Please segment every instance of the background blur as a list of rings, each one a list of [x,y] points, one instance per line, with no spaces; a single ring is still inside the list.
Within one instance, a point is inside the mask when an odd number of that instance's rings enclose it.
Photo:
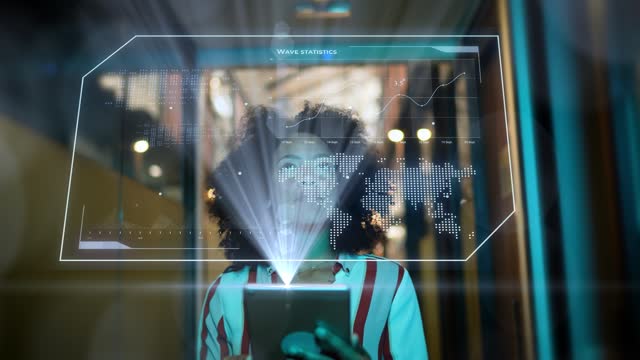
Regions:
[[[4,230],[0,255],[0,352],[10,358],[112,359],[117,358],[193,358],[195,331],[203,289],[227,264],[221,263],[198,266],[190,263],[62,263],[58,261],[81,76],[136,34],[274,34],[285,30],[292,34],[500,34],[507,113],[509,120],[517,212],[470,261],[463,263],[425,263],[410,266],[420,299],[430,355],[433,359],[601,359],[635,358],[640,331],[640,268],[635,262],[640,253],[640,43],[636,20],[640,5],[631,1],[539,1],[507,0],[485,1],[253,1],[70,1],[64,5],[27,3],[9,5],[0,15],[2,55],[0,61],[0,216]],[[144,206],[163,210],[163,226],[186,226],[202,222],[198,177],[168,153],[147,153],[143,161],[132,154],[131,168],[114,170],[110,114],[96,113],[91,132],[80,137],[76,167],[92,187],[76,190],[96,203],[110,204],[118,197],[143,199]],[[429,230],[408,224],[394,250],[409,257],[458,255],[461,250],[443,247]],[[219,94],[228,94],[228,99],[211,97],[200,106],[207,119],[225,119],[231,129],[243,107],[237,105],[260,95],[225,90],[225,74],[220,73]],[[127,115],[139,122],[181,122],[163,109],[138,104]],[[384,71],[371,65],[349,74],[373,83],[367,88],[385,92],[384,74],[402,75],[403,67]],[[314,82],[327,78],[321,69],[305,72],[306,85],[296,89],[280,82],[279,92],[316,97]],[[246,84],[272,76],[268,71],[239,70],[232,73],[239,89],[254,89]],[[385,133],[390,123],[362,114],[371,132]],[[95,89],[111,89],[116,96],[123,78],[104,77]],[[369,109],[369,94],[353,92],[351,101]],[[136,223],[159,226],[145,211],[137,211]],[[500,189],[500,178],[488,176],[484,189]],[[500,71],[494,54],[488,54],[490,75]],[[436,63],[429,71],[436,77],[448,78]],[[116,182],[123,184],[121,194],[94,189],[111,189]],[[499,198],[475,193],[475,203]],[[488,173],[502,164],[487,162]],[[487,144],[486,152],[504,150]],[[188,44],[175,53],[189,53]],[[200,150],[209,155],[216,149]]]

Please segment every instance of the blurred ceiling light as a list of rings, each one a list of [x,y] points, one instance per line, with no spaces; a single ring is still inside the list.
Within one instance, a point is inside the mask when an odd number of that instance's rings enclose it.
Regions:
[[[308,19],[325,19],[329,18],[333,19],[342,18],[346,18],[351,16],[351,3],[347,0],[298,0],[296,7],[296,14],[297,18]]]
[[[390,226],[387,232],[387,237],[391,240],[395,242],[401,242],[406,236],[406,230],[405,226],[401,225],[392,225],[394,226]]]
[[[213,101],[213,105],[217,113],[221,116],[227,118],[231,117],[233,114],[233,107],[232,102],[230,97],[226,95],[216,95]]]
[[[430,139],[432,135],[432,134],[431,130],[424,128],[422,128],[417,131],[417,135],[418,139],[422,141],[426,141]]]
[[[206,197],[208,201],[212,201],[215,200],[216,196],[216,192],[215,189],[211,188],[209,188],[206,193]]]
[[[404,138],[404,134],[401,130],[397,129],[392,129],[387,133],[389,140],[391,140],[393,142],[399,142],[403,140]]]
[[[211,90],[216,90],[221,86],[222,82],[220,78],[216,76],[213,76],[210,81],[209,85]]]
[[[104,74],[106,75],[101,75],[98,79],[98,83],[101,88],[107,90],[112,91],[117,101],[122,101],[124,98],[124,82],[125,84],[124,78],[120,75],[110,75]]]
[[[158,178],[162,176],[163,172],[161,167],[160,166],[156,164],[153,164],[149,166],[148,171],[149,175],[154,178]]]
[[[146,140],[142,139],[142,140],[135,141],[133,145],[133,150],[138,153],[142,153],[146,152],[149,148],[149,144]]]

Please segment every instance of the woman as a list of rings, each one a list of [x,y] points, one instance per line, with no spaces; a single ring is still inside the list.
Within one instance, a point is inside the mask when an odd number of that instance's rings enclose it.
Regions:
[[[211,179],[209,213],[218,220],[222,246],[233,265],[217,278],[208,291],[201,316],[197,355],[202,359],[247,358],[252,350],[243,312],[242,289],[246,283],[277,283],[282,280],[271,263],[243,262],[243,259],[264,259],[278,249],[257,242],[269,240],[247,230],[260,223],[245,219],[267,218],[271,213],[278,234],[285,228],[287,234],[294,234],[294,243],[286,245],[306,255],[306,259],[336,259],[329,261],[304,262],[295,272],[292,283],[348,284],[351,292],[351,323],[353,336],[349,344],[320,326],[315,331],[316,340],[323,351],[323,355],[306,353],[300,349],[289,349],[288,357],[305,359],[427,359],[427,353],[420,313],[415,291],[409,273],[399,264],[369,254],[373,245],[381,239],[382,233],[378,219],[373,211],[363,208],[361,200],[365,190],[365,179],[374,173],[377,163],[367,154],[363,126],[350,112],[320,104],[311,107],[308,103],[292,122],[282,121],[273,110],[263,107],[253,108],[245,117],[246,131],[239,144],[219,166]],[[239,213],[250,206],[250,217]],[[246,200],[238,205],[239,196]],[[262,227],[269,227],[267,220]]]

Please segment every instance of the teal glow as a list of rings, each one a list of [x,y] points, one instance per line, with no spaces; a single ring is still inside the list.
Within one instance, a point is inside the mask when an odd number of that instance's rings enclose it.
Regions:
[[[559,36],[561,32],[556,21],[562,18],[559,13],[570,13],[569,9],[563,9],[556,1],[546,0],[544,4],[544,29],[549,95],[553,128],[554,149],[556,156],[556,168],[562,230],[562,240],[568,311],[571,353],[573,359],[587,360],[599,358],[597,328],[594,317],[596,313],[595,301],[590,289],[593,276],[593,256],[591,248],[594,243],[590,195],[594,189],[589,186],[588,160],[584,155],[587,151],[583,106],[580,99],[581,77],[573,46],[565,41],[566,36]],[[565,26],[564,31],[572,31],[571,26]]]
[[[532,106],[531,83],[529,68],[529,56],[527,36],[527,27],[524,0],[511,0],[511,20],[513,32],[513,47],[518,104],[522,156],[523,162],[525,198],[527,218],[528,222],[531,274],[533,289],[532,294],[536,326],[537,358],[547,360],[553,359],[553,332],[550,322],[550,308],[547,281],[546,258],[543,240],[544,236],[540,200],[540,187],[538,179],[538,159],[535,136],[535,126]]]
[[[638,100],[634,80],[634,67],[616,64],[609,67],[613,118],[614,118],[615,142],[617,153],[620,188],[624,195],[620,199],[623,205],[622,215],[624,220],[626,234],[626,238],[633,238],[634,234],[640,234],[640,212],[637,207],[640,203],[640,127],[637,120],[640,116],[637,106]],[[628,242],[629,248],[638,247],[636,251],[629,250],[629,254],[635,254],[640,253],[640,242]],[[633,273],[640,274],[640,268],[636,266],[630,266]]]

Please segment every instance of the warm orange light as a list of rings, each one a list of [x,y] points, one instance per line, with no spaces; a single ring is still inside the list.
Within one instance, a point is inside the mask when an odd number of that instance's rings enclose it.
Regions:
[[[216,196],[215,191],[215,189],[211,188],[209,188],[206,195],[208,200],[211,201],[215,200]]]
[[[146,152],[149,148],[149,144],[148,141],[144,140],[139,140],[133,143],[133,150],[138,153],[142,153]]]
[[[403,140],[404,138],[404,134],[401,130],[397,129],[392,129],[387,133],[389,140],[391,140],[393,142],[399,142]]]
[[[432,136],[432,131],[426,128],[422,128],[417,131],[417,136],[420,141],[425,141],[429,140]]]

